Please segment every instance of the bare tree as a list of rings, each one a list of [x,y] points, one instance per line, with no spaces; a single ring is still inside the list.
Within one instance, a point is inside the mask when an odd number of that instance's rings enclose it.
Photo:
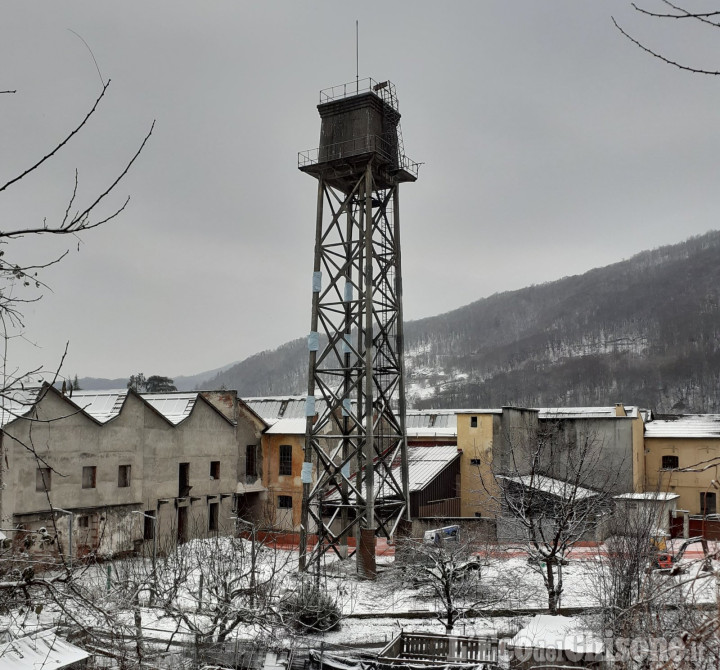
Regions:
[[[632,7],[638,12],[646,16],[659,19],[669,19],[685,23],[689,21],[706,28],[720,28],[720,10],[702,11],[704,12],[692,11],[685,7],[666,0],[658,0],[668,9],[664,11],[652,11],[633,2]],[[612,20],[617,29],[631,42],[647,53],[665,63],[684,71],[700,74],[720,76],[720,70],[713,70],[684,64],[679,61],[664,55],[659,51],[648,46],[631,35],[622,27],[613,16]]]
[[[512,590],[516,591],[518,587],[517,581],[512,585],[495,574],[492,580],[488,578],[491,568],[491,549],[486,536],[468,527],[449,535],[441,532],[430,538],[409,538],[399,541],[398,555],[405,581],[419,589],[421,596],[432,600],[436,605],[436,619],[444,625],[447,633],[451,633],[458,621],[466,616],[476,616],[478,612],[504,600]]]
[[[602,442],[592,431],[569,426],[563,421],[538,422],[529,418],[504,429],[503,444],[494,445],[493,462],[484,470],[493,472],[491,480],[482,476],[483,467],[479,468],[482,489],[500,511],[497,521],[499,540],[521,541],[527,549],[530,563],[542,577],[547,594],[549,612],[557,613],[563,591],[562,567],[573,545],[582,539],[594,539],[611,505],[611,495],[620,473],[618,469],[605,467]]]
[[[22,238],[33,240],[48,236],[58,237],[69,236],[75,243],[82,233],[110,222],[121,214],[128,205],[129,196],[114,204],[112,196],[145,147],[153,131],[154,121],[145,136],[123,161],[113,177],[98,191],[85,196],[81,195],[79,172],[75,169],[65,207],[57,214],[38,221],[13,217],[13,223],[0,230],[0,364],[0,406],[3,424],[19,416],[27,415],[30,422],[36,419],[27,413],[38,400],[38,392],[24,392],[28,386],[37,386],[39,376],[50,376],[50,384],[58,378],[65,355],[51,368],[24,369],[12,363],[10,348],[13,338],[23,336],[23,307],[29,303],[39,300],[43,289],[49,288],[42,279],[42,271],[62,261],[69,252],[43,258],[40,251],[31,261],[19,261],[16,242]],[[8,442],[0,432],[0,527],[6,536],[0,556],[0,609],[22,618],[50,606],[71,620],[77,615],[66,607],[68,594],[73,587],[71,568],[66,551],[58,554],[60,535],[55,519],[54,507],[47,485],[45,491],[51,520],[46,528],[33,532],[13,527],[3,505],[6,473],[9,466],[6,450]],[[21,164],[14,175],[0,181],[0,200],[19,184],[28,182],[63,151],[87,126],[98,110],[108,91],[110,81],[103,83],[99,94],[86,113],[65,135],[39,157],[27,159],[5,155],[5,164]],[[53,470],[38,454],[34,447],[31,430],[29,439],[19,445],[34,455],[39,470],[49,473]],[[4,92],[18,94],[16,90]]]

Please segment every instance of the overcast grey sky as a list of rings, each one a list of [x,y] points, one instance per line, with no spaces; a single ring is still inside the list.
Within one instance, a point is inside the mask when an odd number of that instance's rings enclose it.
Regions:
[[[27,167],[79,120],[91,106],[102,85],[92,57],[74,31],[90,45],[103,77],[113,81],[97,115],[59,160],[0,198],[2,227],[15,228],[61,217],[78,167],[81,200],[87,200],[115,176],[156,118],[156,130],[139,162],[117,190],[115,202],[132,197],[122,218],[77,240],[33,240],[6,248],[9,259],[47,260],[58,250],[71,249],[67,259],[43,275],[54,291],[26,309],[26,335],[37,347],[13,341],[7,357],[11,366],[53,365],[68,340],[67,375],[116,377],[139,371],[175,376],[214,368],[304,335],[308,329],[316,181],[297,170],[296,152],[318,145],[318,90],[355,79],[355,19],[360,21],[360,76],[393,80],[398,90],[406,152],[422,163],[419,182],[403,187],[402,233],[405,313],[408,320],[434,315],[498,292],[575,274],[717,227],[720,79],[683,73],[643,54],[616,31],[610,16],[648,44],[690,64],[720,69],[720,30],[639,16],[626,0],[370,1],[362,4],[336,1],[193,2],[176,0],[88,2],[3,3],[0,16],[0,89],[18,89],[15,95],[2,95],[2,181]]]

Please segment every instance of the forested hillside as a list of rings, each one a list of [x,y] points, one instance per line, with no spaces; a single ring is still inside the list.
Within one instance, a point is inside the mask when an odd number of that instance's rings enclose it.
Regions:
[[[637,404],[664,412],[720,412],[720,232],[712,232],[679,244],[644,252],[625,261],[546,284],[494,295],[447,313],[406,324],[407,385],[411,407],[498,407],[503,405],[554,406],[558,405]],[[273,351],[256,355],[207,380],[202,386],[236,388],[243,395],[301,393],[306,389],[307,353],[304,339],[299,338]]]

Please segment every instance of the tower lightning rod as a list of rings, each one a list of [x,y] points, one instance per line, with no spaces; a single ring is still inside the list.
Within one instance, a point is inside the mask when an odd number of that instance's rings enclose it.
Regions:
[[[359,93],[359,23],[356,19],[356,94]]]

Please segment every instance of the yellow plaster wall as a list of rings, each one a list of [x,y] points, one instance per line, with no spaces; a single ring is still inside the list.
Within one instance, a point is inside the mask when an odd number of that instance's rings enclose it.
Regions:
[[[461,516],[473,517],[478,513],[486,517],[496,515],[497,511],[493,498],[497,498],[498,490],[492,474],[492,457],[494,414],[463,412],[457,414],[457,428],[458,432],[457,445],[462,452],[460,463]],[[471,417],[477,417],[477,427],[471,427]]]
[[[720,513],[720,491],[715,490],[711,484],[712,479],[720,482],[720,463],[702,472],[678,472],[662,469],[662,455],[673,455],[678,457],[678,468],[685,468],[697,466],[702,467],[711,459],[720,457],[720,439],[658,438],[653,438],[645,436],[647,491],[659,490],[678,494],[677,508],[689,510],[691,514],[701,514],[700,493],[708,491],[715,492],[718,500],[717,512]]]
[[[274,518],[269,520],[274,521],[278,527],[288,530],[298,529],[301,521],[302,491],[301,473],[304,456],[303,448],[305,439],[304,435],[288,435],[264,434],[262,438],[263,468],[262,473],[262,482],[268,489],[268,510]],[[279,457],[280,445],[292,445],[292,475],[279,475]],[[292,506],[292,511],[278,508],[278,498],[281,495],[291,496],[293,501]]]

